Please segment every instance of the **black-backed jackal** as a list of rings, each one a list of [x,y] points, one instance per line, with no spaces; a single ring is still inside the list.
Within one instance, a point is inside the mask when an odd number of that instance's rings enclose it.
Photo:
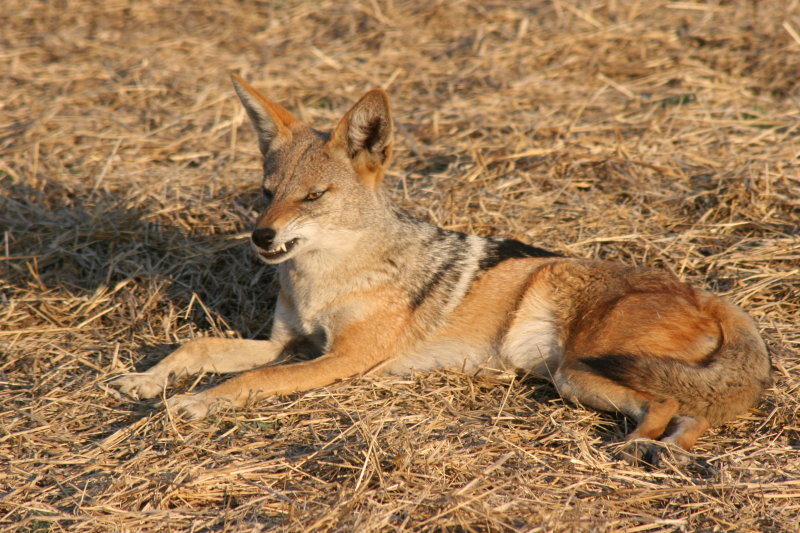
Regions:
[[[512,240],[479,237],[442,229],[400,213],[380,185],[391,154],[393,127],[386,92],[371,90],[347,112],[330,135],[312,129],[234,75],[235,88],[257,132],[264,163],[263,189],[269,203],[252,232],[252,247],[266,263],[277,265],[280,287],[270,341],[200,338],[186,344],[146,372],[119,377],[114,384],[130,396],[149,398],[160,395],[171,378],[203,372],[245,372],[203,392],[175,396],[166,401],[169,408],[193,418],[203,417],[219,404],[239,406],[262,397],[321,387],[367,371],[401,374],[438,368],[520,370],[550,379],[564,398],[602,410],[623,412],[639,423],[628,439],[645,438],[674,443],[688,450],[706,429],[738,415],[754,404],[771,380],[769,356],[752,320],[739,308],[702,290],[689,287],[667,272],[593,260],[567,258]],[[293,364],[267,366],[290,352],[307,352],[318,357]]]

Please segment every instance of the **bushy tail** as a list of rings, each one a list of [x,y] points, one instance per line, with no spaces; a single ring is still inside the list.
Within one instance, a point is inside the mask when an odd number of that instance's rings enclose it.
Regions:
[[[632,389],[661,398],[673,398],[681,404],[681,414],[706,417],[712,425],[721,423],[743,412],[754,404],[764,389],[772,385],[770,360],[768,352],[751,318],[738,307],[713,297],[705,306],[710,318],[717,321],[722,333],[721,344],[701,364],[692,364],[680,360],[623,354],[610,354],[581,360],[592,372]]]

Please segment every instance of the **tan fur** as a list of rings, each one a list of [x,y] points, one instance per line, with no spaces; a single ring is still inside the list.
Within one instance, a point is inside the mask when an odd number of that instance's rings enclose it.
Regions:
[[[392,126],[387,95],[379,89],[366,94],[343,117],[331,135],[316,132],[235,76],[235,87],[255,127],[265,159],[265,188],[271,203],[257,221],[252,240],[254,248],[265,261],[277,265],[281,287],[270,341],[199,339],[186,344],[147,372],[120,377],[114,384],[132,396],[151,397],[161,394],[171,377],[204,372],[245,372],[207,391],[169,398],[167,408],[200,418],[221,403],[236,406],[267,396],[307,390],[370,371],[401,374],[444,367],[468,370],[523,370],[550,379],[564,398],[600,409],[625,413],[639,423],[628,439],[656,439],[688,449],[709,426],[721,423],[750,408],[771,380],[767,351],[751,319],[742,310],[705,292],[688,287],[670,273],[598,261],[560,257],[515,241],[491,239],[448,232],[399,214],[379,187],[392,152]],[[267,366],[294,352],[315,352],[323,355],[313,360],[278,366]]]
[[[442,338],[459,337],[473,339],[477,342],[500,342],[501,339],[492,338],[498,333],[506,330],[517,309],[519,301],[523,296],[531,275],[530,260],[509,262],[494,269],[475,282],[468,295],[439,334]]]

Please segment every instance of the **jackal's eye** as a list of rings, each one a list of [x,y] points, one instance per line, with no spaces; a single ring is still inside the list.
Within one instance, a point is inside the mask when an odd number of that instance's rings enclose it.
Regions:
[[[263,189],[262,187],[262,192],[267,202],[271,202],[273,200],[274,194],[271,190],[265,187]]]
[[[317,200],[323,196],[327,191],[328,190],[320,190],[322,191],[318,191],[310,192],[303,200],[308,202]]]

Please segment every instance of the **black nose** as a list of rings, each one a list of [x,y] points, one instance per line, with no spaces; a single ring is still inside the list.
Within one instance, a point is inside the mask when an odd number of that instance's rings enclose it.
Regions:
[[[259,228],[254,230],[251,237],[253,242],[259,247],[265,250],[269,249],[273,242],[276,233],[274,229],[268,228]]]

